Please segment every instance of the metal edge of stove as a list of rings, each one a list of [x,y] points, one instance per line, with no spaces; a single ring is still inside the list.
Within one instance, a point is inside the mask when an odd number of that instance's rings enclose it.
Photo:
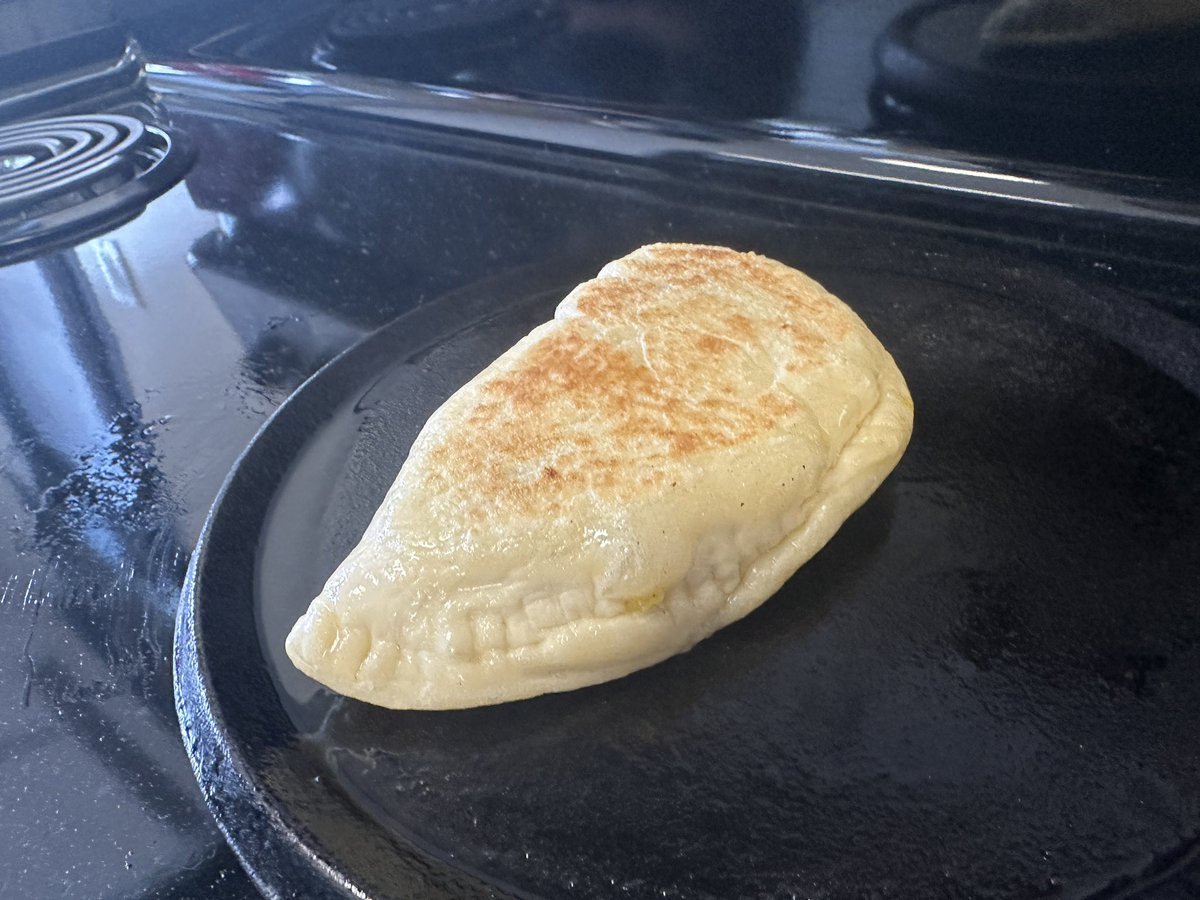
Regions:
[[[18,122],[50,113],[57,116],[94,113],[98,111],[117,112],[136,116],[153,125],[167,125],[156,106],[146,84],[146,58],[137,40],[127,39],[122,53],[118,57],[70,71],[64,75],[52,75],[19,85],[1,85],[5,90],[0,91],[0,122],[6,124]]]
[[[700,164],[744,177],[757,170],[812,185],[873,187],[872,206],[882,189],[903,192],[907,200],[923,195],[938,205],[938,214],[984,208],[993,227],[1011,220],[1031,221],[1048,212],[1060,225],[1067,214],[1082,243],[1111,227],[1148,230],[1156,241],[1192,245],[1200,231],[1200,183],[1107,173],[975,156],[890,140],[855,136],[768,119],[744,124],[681,121],[599,108],[521,99],[517,97],[335,73],[293,72],[219,63],[151,62],[146,69],[151,86],[168,101],[230,103],[311,116],[322,111],[352,119],[481,137],[498,142],[625,159],[646,164]]]

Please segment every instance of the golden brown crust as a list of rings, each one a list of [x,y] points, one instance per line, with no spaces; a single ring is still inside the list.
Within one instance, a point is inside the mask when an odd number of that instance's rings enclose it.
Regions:
[[[577,289],[555,328],[528,348],[519,367],[499,373],[482,385],[480,401],[469,411],[462,432],[472,436],[471,442],[447,441],[429,449],[446,491],[462,490],[506,508],[554,515],[581,487],[626,496],[660,483],[681,459],[749,442],[805,408],[770,371],[775,359],[786,359],[787,373],[823,363],[854,323],[846,308],[804,275],[762,257],[721,248],[689,245],[652,245],[620,261]],[[748,290],[773,299],[740,311],[730,298],[745,297]],[[766,379],[762,390],[747,390],[747,384]]]

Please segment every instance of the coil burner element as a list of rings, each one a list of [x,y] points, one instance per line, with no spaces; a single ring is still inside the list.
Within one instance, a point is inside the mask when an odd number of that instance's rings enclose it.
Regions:
[[[175,139],[162,129],[127,115],[101,114],[40,119],[0,127],[0,264],[7,264],[41,252],[78,242],[134,218],[148,202],[172,186],[182,175],[187,162]]]

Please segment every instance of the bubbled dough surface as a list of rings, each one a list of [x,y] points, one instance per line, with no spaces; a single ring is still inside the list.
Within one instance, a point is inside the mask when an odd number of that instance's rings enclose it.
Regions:
[[[758,606],[824,544],[894,467],[911,433],[912,403],[892,358],[851,310],[807,276],[761,256],[696,245],[651,245],[609,265],[561,302],[552,321],[537,328],[451,397],[428,421],[367,531],[287,638],[287,652],[300,669],[340,693],[395,708],[458,708],[505,701],[597,683],[644,667],[683,650]]]

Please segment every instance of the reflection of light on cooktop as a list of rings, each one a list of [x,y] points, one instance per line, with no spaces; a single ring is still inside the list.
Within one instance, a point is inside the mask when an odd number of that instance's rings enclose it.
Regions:
[[[137,215],[149,200],[171,186],[182,175],[184,158],[175,141],[166,131],[126,115],[102,115],[55,117],[0,127],[0,264],[56,246],[72,243],[108,229]]]

